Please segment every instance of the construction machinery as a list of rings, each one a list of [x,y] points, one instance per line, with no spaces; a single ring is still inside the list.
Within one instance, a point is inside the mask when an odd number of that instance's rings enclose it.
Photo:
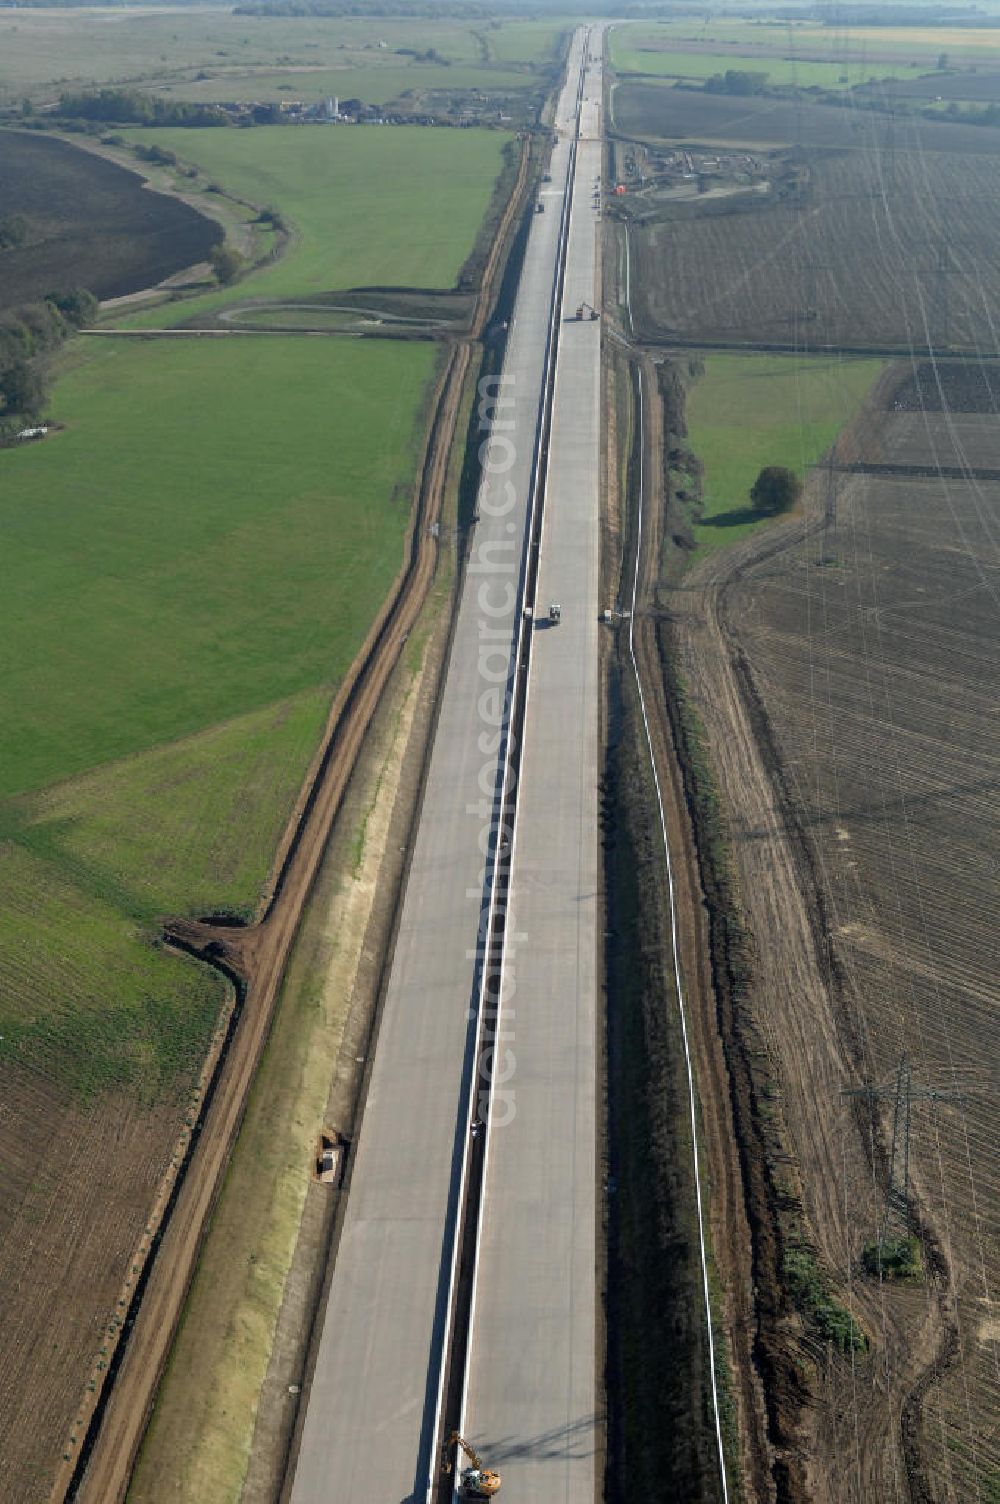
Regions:
[[[501,1474],[485,1467],[481,1459],[472,1447],[457,1431],[453,1431],[445,1445],[443,1468],[444,1474],[450,1474],[455,1466],[450,1454],[453,1447],[460,1448],[469,1459],[471,1466],[460,1471],[459,1494],[463,1500],[478,1500],[491,1499],[499,1493],[501,1485]]]
[[[578,321],[591,320],[596,320],[599,316],[598,312],[593,306],[585,302],[579,305],[576,311],[576,317]]]

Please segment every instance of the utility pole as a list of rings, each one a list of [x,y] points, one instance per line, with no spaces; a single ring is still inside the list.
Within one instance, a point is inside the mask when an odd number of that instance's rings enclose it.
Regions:
[[[893,1099],[892,1132],[888,1182],[882,1219],[877,1238],[879,1255],[894,1231],[903,1237],[909,1237],[911,1224],[909,1175],[911,1111],[913,1101],[962,1101],[962,1093],[925,1086],[914,1086],[909,1060],[904,1051],[893,1079],[881,1085],[868,1083],[842,1090],[841,1096],[867,1099],[874,1120],[877,1101]]]
[[[897,187],[897,169],[895,107],[890,105],[888,128],[887,147],[887,190],[892,193]]]
[[[932,345],[939,348],[947,346],[951,339],[951,313],[954,305],[961,311],[969,295],[962,296],[961,284],[955,290],[952,279],[962,274],[963,267],[974,263],[980,249],[974,242],[936,237],[925,242],[928,264],[917,271],[916,276],[921,279],[932,279],[926,282],[929,332]],[[952,292],[957,290],[958,294],[957,306]]]
[[[788,56],[792,64],[792,84],[795,91],[796,126],[795,135],[795,145],[800,148],[802,144],[802,115],[801,100],[798,85],[797,60],[795,50],[795,41],[791,21],[789,20],[786,27]]]
[[[832,273],[833,268],[809,258],[805,263],[803,270],[805,283],[805,306],[803,316],[803,322],[815,322],[819,314],[818,302],[819,298],[819,285],[817,273]]]
[[[932,328],[936,326],[941,332],[939,337],[942,344],[948,346],[950,337],[949,316],[949,275],[953,269],[950,245],[942,239],[938,248],[938,259],[936,273],[936,290],[935,307]]]
[[[826,485],[824,519],[820,555],[818,561],[820,565],[836,564],[837,560],[836,544],[837,540],[837,484],[835,463],[836,455],[836,442],[828,452],[826,462]]]

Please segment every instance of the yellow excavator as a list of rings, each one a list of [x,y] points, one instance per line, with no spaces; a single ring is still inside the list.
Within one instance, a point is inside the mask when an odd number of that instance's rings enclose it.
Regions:
[[[453,1446],[461,1448],[472,1464],[460,1472],[460,1498],[470,1501],[492,1499],[499,1493],[501,1485],[501,1475],[485,1467],[477,1453],[457,1431],[453,1431],[445,1446],[444,1470],[446,1474],[453,1470],[454,1464],[449,1455]]]

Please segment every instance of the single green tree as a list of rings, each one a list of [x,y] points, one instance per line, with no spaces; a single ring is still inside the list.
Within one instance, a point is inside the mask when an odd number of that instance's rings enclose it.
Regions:
[[[97,298],[88,290],[80,288],[75,288],[62,292],[48,293],[45,301],[52,304],[59,310],[65,321],[77,329],[93,322],[99,311],[100,306]]]
[[[765,515],[781,515],[790,511],[798,501],[802,492],[802,483],[792,470],[779,466],[767,466],[761,470],[750,492],[750,499],[755,510]]]
[[[219,284],[226,285],[231,284],[238,276],[244,265],[244,259],[238,251],[232,246],[223,243],[213,247],[209,258]]]

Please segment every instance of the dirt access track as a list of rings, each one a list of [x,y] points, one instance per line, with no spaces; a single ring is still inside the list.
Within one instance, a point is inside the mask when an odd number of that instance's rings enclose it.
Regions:
[[[333,703],[321,744],[309,770],[277,854],[261,917],[246,929],[184,919],[168,926],[167,941],[223,970],[238,990],[235,1020],[160,1241],[125,1325],[130,1331],[118,1367],[114,1363],[102,1404],[94,1396],[95,1412],[78,1482],[70,1461],[61,1469],[49,1503],[60,1504],[74,1485],[79,1504],[117,1504],[123,1500],[206,1229],[244,1113],[247,1097],[266,1039],[288,958],[329,834],[371,717],[425,600],[436,570],[439,544],[430,527],[438,519],[461,400],[476,345],[494,301],[517,224],[523,214],[532,165],[530,140],[525,138],[516,182],[487,260],[469,338],[449,347],[435,393],[402,569]]]

